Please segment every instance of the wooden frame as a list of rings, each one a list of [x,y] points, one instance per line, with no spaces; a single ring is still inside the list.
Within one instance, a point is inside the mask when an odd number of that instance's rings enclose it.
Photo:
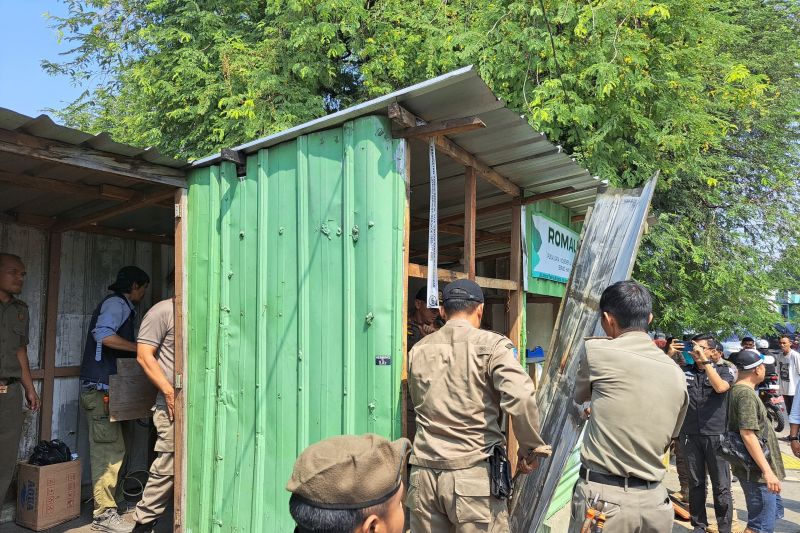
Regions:
[[[188,284],[185,260],[188,256],[187,216],[188,212],[188,191],[181,189],[175,192],[175,269],[174,274],[175,296],[175,320],[174,324],[175,340],[175,364],[174,473],[174,532],[182,533],[184,529],[183,512],[185,508],[185,490],[187,476],[186,457],[187,448],[186,429],[187,403],[185,385],[186,370],[188,366],[188,351],[187,292]]]
[[[52,424],[55,369],[58,304],[59,298],[61,245],[62,243],[61,234],[51,232],[49,236],[48,273],[46,300],[46,305],[44,349],[41,364],[43,375],[40,418],[40,440],[52,440]]]

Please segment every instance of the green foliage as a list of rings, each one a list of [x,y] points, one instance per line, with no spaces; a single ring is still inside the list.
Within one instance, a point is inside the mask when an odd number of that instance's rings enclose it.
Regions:
[[[196,157],[283,129],[322,114],[471,63],[497,94],[528,116],[532,125],[563,145],[596,174],[620,186],[638,186],[660,169],[661,177],[654,207],[660,223],[651,229],[640,251],[636,276],[647,283],[657,295],[656,326],[676,333],[684,329],[762,333],[778,319],[764,298],[770,289],[797,286],[798,266],[791,258],[799,224],[792,201],[798,189],[800,82],[800,8],[794,0],[492,0],[191,0],[66,0],[70,15],[53,22],[76,47],[76,59],[44,67],[82,79],[95,73],[103,77],[98,89],[61,112],[69,123],[91,130],[106,130],[119,139],[139,145],[156,145],[177,156]]]

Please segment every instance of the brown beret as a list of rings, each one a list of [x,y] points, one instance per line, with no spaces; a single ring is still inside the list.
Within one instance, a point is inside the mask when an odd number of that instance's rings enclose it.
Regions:
[[[361,509],[382,503],[398,489],[410,450],[411,443],[404,438],[391,442],[379,435],[367,434],[359,436],[348,435],[332,437],[314,444],[305,449],[298,458],[286,487],[288,491],[315,507],[326,509]]]

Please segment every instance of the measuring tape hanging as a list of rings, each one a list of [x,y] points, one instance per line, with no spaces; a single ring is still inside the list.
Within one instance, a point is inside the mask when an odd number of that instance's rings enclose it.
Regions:
[[[436,162],[435,137],[430,137],[429,142],[430,195],[429,200],[429,221],[428,244],[428,264],[427,287],[427,308],[438,308],[440,304],[439,300],[438,277],[438,180]]]

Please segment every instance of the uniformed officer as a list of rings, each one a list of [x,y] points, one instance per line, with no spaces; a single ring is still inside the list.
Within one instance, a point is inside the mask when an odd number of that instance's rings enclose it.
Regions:
[[[35,411],[39,408],[39,398],[33,385],[27,353],[27,347],[29,340],[29,314],[27,305],[16,297],[22,292],[26,269],[20,257],[6,253],[0,253],[0,501],[4,497],[12,479],[18,455],[24,417],[22,397],[24,392],[25,402],[28,408]]]
[[[687,460],[690,480],[689,499],[691,522],[695,532],[704,531],[708,528],[706,509],[706,471],[711,480],[716,519],[719,533],[730,533],[732,524],[733,508],[731,494],[731,471],[728,463],[717,454],[720,441],[726,430],[726,415],[728,392],[734,382],[733,376],[726,365],[714,362],[711,358],[717,344],[711,335],[704,334],[693,337],[694,349],[691,354],[695,364],[687,364],[682,367],[686,380],[689,398],[689,405],[679,438]]]
[[[600,298],[601,325],[610,339],[587,339],[585,355],[579,366],[574,401],[580,406],[591,399],[591,413],[582,443],[580,477],[575,487],[572,500],[570,532],[580,532],[590,501],[605,510],[606,518],[605,533],[653,531],[663,532],[672,530],[673,511],[666,488],[660,483],[666,474],[662,459],[673,438],[677,437],[685,416],[688,400],[685,380],[680,368],[657,348],[646,332],[652,317],[652,303],[650,293],[644,286],[630,280],[616,283],[606,288]]]
[[[537,463],[530,453],[546,446],[538,433],[539,420],[533,384],[517,360],[515,347],[509,339],[496,333],[479,329],[484,309],[482,290],[474,281],[458,280],[447,285],[443,292],[443,311],[447,322],[441,329],[420,340],[408,356],[409,389],[417,414],[417,432],[410,461],[412,466],[406,503],[411,512],[411,529],[412,533],[431,532],[451,532],[468,533],[480,531],[508,532],[507,502],[492,495],[487,458],[495,453],[495,447],[505,447],[505,437],[500,427],[503,412],[510,416],[519,445],[519,467],[521,472],[530,473]]]
[[[113,531],[123,523],[118,513],[115,493],[119,473],[125,454],[125,446],[120,422],[110,422],[108,408],[108,392],[109,376],[117,373],[116,358],[132,358],[136,352],[135,332],[136,306],[143,298],[150,281],[148,274],[136,266],[126,266],[119,270],[115,282],[107,288],[113,292],[102,300],[93,313],[88,330],[81,367],[81,406],[85,411],[89,427],[89,451],[93,486],[94,506],[92,530]]]
[[[292,493],[289,503],[290,513],[297,525],[295,533],[341,532],[354,533],[403,533],[405,516],[402,503],[404,495],[403,476],[411,443],[406,438],[391,442],[378,435],[366,434],[361,436],[339,436],[326,439],[308,447],[297,459],[286,488]]]

